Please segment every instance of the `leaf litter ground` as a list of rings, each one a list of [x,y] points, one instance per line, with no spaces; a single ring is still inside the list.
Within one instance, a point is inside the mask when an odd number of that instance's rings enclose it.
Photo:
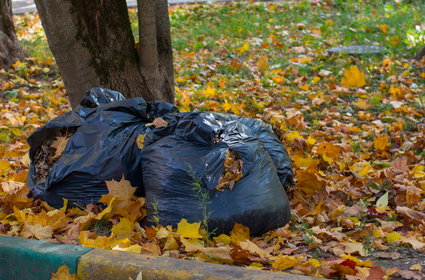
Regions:
[[[70,208],[54,209],[45,203],[27,198],[28,189],[24,185],[29,166],[27,138],[35,129],[70,109],[53,59],[50,53],[37,15],[16,16],[18,36],[31,57],[15,64],[12,70],[1,72],[0,89],[1,103],[0,150],[0,233],[24,237],[110,249],[243,266],[251,268],[346,279],[424,279],[425,171],[424,151],[425,77],[424,62],[407,60],[423,46],[424,16],[418,5],[410,5],[408,1],[392,1],[386,2],[329,1],[291,1],[267,3],[250,2],[175,6],[170,9],[175,60],[177,104],[182,111],[199,110],[224,111],[261,119],[272,124],[290,153],[295,173],[295,185],[290,190],[292,217],[290,224],[255,238],[250,238],[249,229],[237,224],[231,233],[210,238],[200,223],[192,223],[182,220],[177,228],[165,227],[144,227],[144,199],[135,197],[133,188],[125,181],[108,183],[109,194],[101,197],[106,209],[91,204],[85,209]],[[345,54],[329,55],[326,50],[332,46],[376,44],[387,48],[387,54],[352,56]],[[61,136],[46,144],[45,155],[53,163],[68,135]],[[240,173],[230,172],[221,179],[238,180]],[[136,34],[136,11],[129,10]],[[239,161],[229,159],[229,167]]]

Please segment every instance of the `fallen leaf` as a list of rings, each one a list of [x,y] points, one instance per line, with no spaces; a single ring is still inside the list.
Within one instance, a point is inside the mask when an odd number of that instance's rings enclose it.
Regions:
[[[231,248],[228,246],[221,246],[223,247],[213,248],[214,247],[206,248],[202,248],[200,251],[204,254],[210,258],[216,259],[227,264],[231,264],[233,263],[233,259],[231,256],[230,251],[231,253]]]
[[[268,255],[267,254],[263,249],[259,248],[256,244],[249,240],[245,240],[247,241],[242,241],[237,244],[241,247],[241,249],[249,251],[250,253],[259,256],[260,258],[264,258]]]
[[[236,223],[233,228],[230,234],[230,236],[231,242],[237,244],[242,241],[249,240],[250,238],[250,232],[249,228],[244,226],[241,224]]]
[[[187,238],[202,238],[202,235],[199,234],[200,227],[201,223],[200,222],[190,223],[185,219],[183,219],[178,223],[177,230],[177,234],[180,234],[182,237]]]
[[[358,68],[358,67],[354,65],[347,69],[346,69],[344,73],[344,77],[342,78],[341,85],[344,87],[349,87],[347,88],[356,87],[362,87],[366,85],[365,76]]]
[[[134,228],[134,224],[133,222],[126,218],[120,218],[120,222],[117,224],[113,226],[111,231],[115,234],[116,238],[121,239],[122,239],[130,237],[133,232]]]
[[[140,134],[140,136],[139,134],[136,140],[136,143],[139,149],[143,149],[144,145],[145,134],[144,136],[144,134]]]
[[[204,247],[204,246],[203,242],[196,238],[187,238],[181,237],[180,240],[185,249],[185,251],[189,252],[202,251],[202,250]]]
[[[230,245],[229,244],[231,243],[231,239],[230,236],[229,236],[225,234],[221,234],[218,236],[213,238],[216,244]]]
[[[419,264],[414,264],[416,265],[412,265],[412,266],[408,268],[411,270],[418,271],[422,271],[422,266]]]
[[[385,273],[381,266],[374,266],[369,270],[369,274],[366,279],[367,280],[383,280],[386,278],[384,278],[386,274]]]
[[[386,151],[388,149],[389,145],[389,139],[387,135],[383,135],[385,136],[379,137],[374,138],[374,147],[376,151],[381,152]]]
[[[420,224],[425,222],[425,213],[417,211],[407,207],[401,206],[397,206],[396,209],[397,212],[404,218],[410,222],[417,224]]]
[[[51,280],[77,280],[77,275],[75,274],[71,274],[69,268],[65,265],[63,265],[59,267],[56,273],[52,273],[52,275]]]
[[[51,144],[51,147],[55,149],[55,153],[53,157],[53,159],[57,159],[61,157],[63,152],[65,149],[70,138],[68,137],[57,137],[55,141]]]
[[[43,240],[52,238],[53,232],[52,228],[49,226],[43,226],[40,224],[36,224],[32,225],[25,223],[21,232],[20,236],[26,238],[34,237],[40,240]]]
[[[390,243],[392,243],[392,242],[400,240],[402,237],[402,235],[400,233],[396,232],[392,232],[390,233],[385,236],[385,240]]]
[[[288,269],[293,267],[300,262],[303,258],[302,256],[289,256],[281,255],[277,257],[276,257],[274,261],[273,263],[272,261],[272,267],[280,271]]]
[[[161,249],[158,244],[154,243],[143,243],[141,246],[141,252],[144,254],[149,254],[157,256],[161,255]]]
[[[124,199],[124,200],[128,200],[134,197],[134,194],[136,190],[136,187],[132,187],[130,182],[124,179],[124,176],[120,181],[110,180],[112,181],[107,181],[105,182],[109,192],[109,195]]]
[[[395,260],[400,258],[400,254],[396,252],[376,252],[372,254],[375,257],[385,259],[391,259]]]
[[[157,128],[165,127],[168,126],[168,122],[161,118],[162,117],[157,117],[157,119],[156,117],[152,123],[145,124],[147,125],[144,126],[148,127],[155,126]]]

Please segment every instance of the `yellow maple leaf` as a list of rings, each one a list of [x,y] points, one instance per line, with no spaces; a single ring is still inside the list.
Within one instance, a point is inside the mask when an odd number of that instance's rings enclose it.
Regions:
[[[65,265],[63,265],[59,267],[56,273],[52,273],[52,275],[51,280],[77,280],[77,275],[75,274],[71,274],[69,268]]]
[[[202,235],[199,234],[199,231],[201,223],[200,222],[190,223],[185,219],[183,219],[178,223],[177,230],[177,234],[180,234],[182,237],[187,238],[202,238]]]
[[[116,181],[114,180],[105,182],[107,186],[109,193],[108,192],[109,195],[121,198],[125,200],[128,200],[134,197],[134,192],[135,194],[136,188],[132,187],[130,182],[124,179],[124,176],[120,181]]]
[[[303,258],[302,256],[293,256],[279,255],[272,264],[272,267],[280,271],[288,269],[293,267],[300,262]]]
[[[239,223],[235,224],[230,234],[230,238],[233,243],[237,244],[242,241],[249,240],[250,238],[250,229],[247,227],[241,224],[237,224]]]
[[[385,136],[379,137],[374,138],[374,147],[376,151],[381,152],[386,151],[389,146],[389,140],[388,136],[384,135]]]
[[[123,239],[129,237],[133,232],[135,226],[133,222],[126,218],[121,218],[119,223],[113,226],[111,231],[113,232],[118,239]]]
[[[341,84],[342,86],[351,88],[352,87],[362,87],[366,85],[365,76],[358,68],[358,67],[354,65],[347,69],[346,69],[344,73],[344,77],[342,79]]]
[[[330,164],[334,163],[333,162],[338,160],[340,155],[341,149],[339,146],[329,143],[325,143],[327,142],[323,143],[320,143],[316,151],[318,154],[322,156],[323,160]]]

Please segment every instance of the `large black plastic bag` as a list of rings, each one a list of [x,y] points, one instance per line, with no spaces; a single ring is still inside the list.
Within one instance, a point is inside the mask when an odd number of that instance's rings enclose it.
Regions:
[[[274,133],[271,125],[267,124],[261,120],[244,117],[228,114],[223,114],[213,113],[216,119],[224,121],[234,120],[238,120],[248,128],[251,132],[254,135],[261,141],[272,159],[275,166],[277,170],[279,178],[281,182],[285,189],[293,183],[293,174],[291,166],[291,161],[285,147],[279,139],[279,137]]]
[[[120,180],[123,175],[134,186],[138,186],[138,195],[144,195],[144,191],[140,166],[140,153],[136,143],[137,136],[152,131],[144,125],[151,122],[156,118],[166,113],[178,111],[173,105],[162,102],[151,102],[147,103],[141,98],[134,98],[101,105],[97,108],[84,111],[85,115],[81,120],[76,131],[70,138],[62,155],[55,163],[50,170],[47,180],[40,184],[36,184],[34,178],[34,165],[31,166],[28,182],[34,197],[44,200],[54,207],[60,207],[63,203],[63,198],[68,199],[73,205],[84,206],[90,203],[96,203],[102,195],[108,193],[105,181],[110,180]],[[44,127],[36,131],[28,140],[31,147],[30,152],[30,159],[33,160],[36,150],[39,146],[33,144],[40,141],[39,136],[44,136],[43,131],[46,127],[50,127],[53,122],[57,128],[65,124],[60,122],[65,119],[61,116],[50,122]]]
[[[38,129],[28,138],[28,142],[31,146],[30,151],[30,159],[34,157],[36,151],[38,150],[45,140],[53,137],[59,135],[61,131],[68,129],[77,128],[84,122],[85,117],[95,110],[98,106],[126,99],[121,93],[103,88],[93,88],[86,92],[81,101],[79,106],[74,110],[59,116],[49,122],[44,126]],[[33,181],[28,181],[29,185],[34,185]],[[30,170],[34,168],[32,165]],[[29,179],[31,179],[30,175]]]
[[[208,218],[208,229],[218,234],[230,232],[236,222],[249,227],[253,235],[259,235],[272,229],[282,226],[288,222],[290,217],[289,202],[272,160],[261,141],[239,120],[218,122],[213,114],[207,113],[183,113],[176,115],[169,115],[164,118],[170,123],[167,127],[156,129],[145,137],[145,146],[142,152],[142,159],[143,179],[146,192],[146,199],[148,211],[148,223],[153,224],[158,218],[160,224],[167,225],[176,225],[183,217],[191,222],[200,221]],[[243,160],[242,178],[235,185],[232,191],[226,190],[222,192],[215,190],[223,171],[226,154],[229,149],[234,150]],[[200,208],[203,198],[207,197],[207,217],[203,215],[204,210]],[[196,188],[196,182],[200,182],[201,192]]]

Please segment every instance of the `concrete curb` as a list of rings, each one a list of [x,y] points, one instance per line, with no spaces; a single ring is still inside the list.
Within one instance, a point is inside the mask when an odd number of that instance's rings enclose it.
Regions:
[[[56,272],[59,267],[63,265],[67,265],[71,273],[76,273],[79,257],[93,249],[74,245],[49,242],[28,239],[4,235],[0,235],[0,279],[34,280],[43,279],[51,279],[51,272]]]
[[[108,280],[136,280],[140,273],[143,280],[225,280],[229,279],[260,280],[277,280],[281,279],[292,280],[311,280],[320,278],[283,273],[248,269],[229,265],[220,265],[163,257],[152,256],[126,252],[89,248],[73,245],[41,241],[8,236],[0,234],[0,279],[14,279],[49,280],[52,273],[57,271],[60,266],[67,265],[72,273],[77,273],[79,280],[93,280],[97,279]]]

